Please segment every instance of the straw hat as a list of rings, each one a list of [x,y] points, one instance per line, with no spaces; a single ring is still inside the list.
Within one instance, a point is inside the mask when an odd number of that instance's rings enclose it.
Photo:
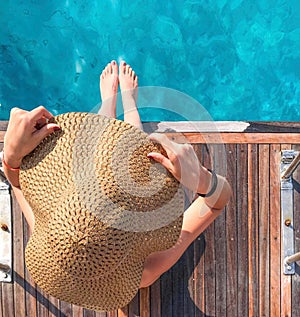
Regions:
[[[181,185],[162,166],[147,158],[149,151],[162,151],[161,147],[150,141],[145,133],[122,121],[107,118],[99,115],[84,113],[67,113],[54,118],[62,129],[47,137],[35,150],[23,159],[20,175],[21,188],[35,215],[35,224],[34,231],[27,245],[25,254],[27,267],[36,283],[47,293],[62,300],[91,309],[108,311],[127,305],[138,291],[145,258],[151,253],[169,248],[176,243],[180,233],[184,206],[184,194]]]

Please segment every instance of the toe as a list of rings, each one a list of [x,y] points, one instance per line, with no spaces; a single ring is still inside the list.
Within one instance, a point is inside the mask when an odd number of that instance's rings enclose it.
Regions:
[[[123,60],[120,64],[120,72],[124,74],[125,74],[126,70],[126,62],[124,61]]]
[[[110,63],[109,62],[106,68],[107,68],[107,73],[111,74],[112,72],[112,64]]]
[[[111,63],[112,73],[117,74],[118,72],[118,66],[115,60],[114,59]]]

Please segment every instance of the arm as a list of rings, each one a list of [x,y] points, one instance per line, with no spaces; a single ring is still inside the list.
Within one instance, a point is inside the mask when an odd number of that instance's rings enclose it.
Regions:
[[[12,186],[15,196],[28,224],[30,229],[30,234],[32,233],[34,226],[34,215],[32,210],[30,206],[24,197],[22,192],[20,188]]]
[[[172,173],[174,177],[186,187],[195,193],[204,194],[204,195],[211,191],[212,185],[212,173],[208,171],[205,167],[201,165],[194,151],[193,147],[189,144],[180,144],[170,141],[164,134],[153,134],[149,137],[154,141],[161,144],[166,151],[167,156],[154,152],[148,154],[149,157],[161,164]],[[206,204],[209,208],[218,210],[224,208],[228,201],[231,194],[231,190],[230,186],[225,178],[217,174],[217,186],[211,195],[205,197],[201,201]]]
[[[140,287],[146,287],[150,285],[166,271],[174,265],[193,241],[218,217],[230,198],[231,194],[231,187],[224,177],[217,175],[217,186],[213,194],[208,197],[198,197],[184,213],[182,228],[180,236],[176,244],[170,249],[152,254],[146,258]],[[167,153],[167,158],[159,153],[149,153],[149,157],[153,158],[164,166],[183,184],[191,190],[203,194],[208,193],[211,187],[212,175],[207,169],[200,164],[191,146],[178,144],[170,141],[163,135],[155,135],[152,139],[162,144]]]
[[[41,106],[29,112],[18,108],[13,108],[11,111],[9,123],[4,139],[3,166],[4,172],[8,180],[11,184],[17,200],[32,231],[34,222],[34,217],[31,208],[25,199],[20,188],[19,177],[19,170],[23,157],[27,155],[48,135],[59,128],[56,124],[48,122],[54,116]]]

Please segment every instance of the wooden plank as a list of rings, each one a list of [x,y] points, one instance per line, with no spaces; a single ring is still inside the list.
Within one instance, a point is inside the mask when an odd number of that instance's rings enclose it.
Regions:
[[[215,295],[216,281],[215,271],[216,272],[215,264],[216,260],[214,240],[215,227],[213,222],[204,232],[206,244],[204,257],[205,261],[204,270],[204,278],[205,300],[205,314],[215,316],[216,308],[216,299]]]
[[[226,240],[227,242],[226,233],[226,214],[228,213],[228,209],[226,208],[221,214],[215,221],[215,235],[214,239],[215,247],[215,255],[216,259],[215,272],[216,276],[215,291],[216,304],[215,313],[215,317],[221,317],[226,316],[226,304],[227,300],[226,283],[226,278],[227,264],[226,257],[227,259]],[[231,182],[233,189],[235,188],[234,184]]]
[[[75,317],[82,317],[83,315],[83,308],[81,307],[76,305],[72,305],[72,315],[70,316]],[[106,315],[104,316],[106,317]]]
[[[161,315],[164,316],[172,316],[173,312],[172,311],[173,300],[172,293],[173,289],[172,284],[172,270],[174,269],[170,269],[162,275],[160,279],[161,279]]]
[[[281,250],[280,245],[281,241],[281,237],[280,233],[281,229],[281,225],[280,218],[281,218],[280,207],[280,145],[271,145],[270,148],[270,214],[271,212],[270,221],[270,302],[270,316],[280,316],[280,291],[281,257]]]
[[[51,296],[48,297],[49,303],[49,317],[55,317],[59,316],[62,317],[71,316],[73,315],[68,315],[63,312],[60,307],[60,301],[58,299]]]
[[[227,251],[227,267],[226,276],[227,274],[226,291],[227,295],[226,302],[226,312],[227,316],[237,316],[237,300],[238,296],[237,287],[237,270],[238,266],[237,247],[237,236],[236,232],[237,228],[237,223],[236,212],[228,212],[226,216],[226,229]],[[228,178],[232,180],[236,179],[237,175],[237,158],[236,147],[234,144],[230,144],[227,146],[228,152],[227,151],[228,171]],[[228,205],[228,209],[235,210],[237,205],[237,194],[238,188],[233,188],[233,192]]]
[[[204,231],[205,241],[206,243],[205,248],[204,259],[205,263],[204,268],[204,272],[205,306],[205,314],[214,316],[216,311],[216,299],[214,291],[216,287],[215,264],[216,260],[214,240],[215,236],[214,237],[215,226],[214,222]],[[207,168],[215,170],[214,160],[216,149],[215,145],[208,145],[202,155],[203,165]]]
[[[196,143],[218,144],[222,143],[237,144],[269,144],[271,143],[276,144],[280,144],[284,142],[288,139],[291,144],[298,144],[300,137],[299,133],[288,134],[284,133],[235,133],[225,132],[223,133],[165,133],[170,139],[179,143]]]
[[[172,307],[171,305],[170,309],[172,312],[170,316],[174,316],[174,314],[183,315],[184,307],[184,293],[183,289],[185,284],[184,281],[185,275],[184,277],[184,272],[183,272],[186,260],[186,258],[185,260],[186,254],[184,253],[182,257],[179,260],[171,269],[171,277],[172,275],[171,284],[171,288],[170,295],[172,298]]]
[[[295,252],[299,252],[300,250],[300,193],[300,167],[299,165],[293,174],[294,186],[294,240]],[[291,307],[293,317],[300,317],[299,301],[300,295],[300,273],[299,260],[295,268],[296,274],[292,276],[292,309]],[[300,146],[298,145],[293,146],[293,150],[300,152]]]
[[[14,306],[14,284],[12,283],[1,283],[2,293],[2,313],[3,317],[10,316],[17,316],[15,315]]]
[[[226,303],[227,299],[226,286],[227,256],[226,247],[227,243],[226,230],[226,220],[227,208],[222,212],[214,222],[214,239],[215,261],[215,317],[219,317],[226,316]],[[222,175],[227,176],[227,154],[230,149],[227,144],[225,148],[223,145],[219,145],[215,147],[214,156],[214,170],[218,173]],[[236,190],[236,181],[227,177],[227,178],[233,189]]]
[[[203,317],[203,313],[205,310],[205,303],[204,274],[204,257],[203,255],[205,251],[205,241],[204,234],[201,234],[194,242],[194,274],[193,272],[194,280],[194,291],[193,295],[195,306],[195,317]]]
[[[4,140],[5,132],[7,131],[0,131],[0,142],[3,142]]]
[[[140,313],[139,308],[139,294],[137,293],[136,295],[129,304],[129,308],[128,313],[129,311],[129,317],[132,317],[139,316]]]
[[[258,236],[258,187],[257,185],[259,177],[258,172],[258,145],[248,145],[248,262],[248,287],[249,309],[249,317],[259,316],[258,303]]]
[[[249,308],[248,295],[248,287],[249,283],[248,278],[248,265],[249,267],[248,258],[248,191],[247,183],[248,163],[248,147],[246,143],[241,145],[237,145],[237,171],[235,181],[236,179],[237,197],[236,203],[237,205],[236,209],[237,217],[237,252],[238,256],[237,271],[237,292],[238,296],[237,309],[237,316],[247,316]]]
[[[8,121],[0,121],[0,130],[2,131],[6,131],[8,123]]]
[[[59,308],[60,306],[60,313],[64,316],[72,316],[73,314],[73,305],[69,303],[56,299],[51,296],[49,296],[49,302],[54,304],[55,303]]]
[[[193,242],[194,246],[193,265],[194,269],[193,274],[194,283],[193,288],[193,292],[192,296],[195,304],[195,317],[202,317],[205,310],[205,298],[204,275],[204,263],[205,241],[205,237],[203,233]],[[204,158],[210,154],[206,152],[209,149],[204,145],[198,144],[194,145],[194,149],[200,161],[200,162],[204,163]]]
[[[14,293],[15,303],[15,312],[16,316],[22,316],[25,311],[25,282],[24,261],[23,228],[23,219],[22,212],[18,204],[15,199],[14,194],[12,197],[13,223],[13,246],[14,280]]]
[[[183,255],[181,273],[182,280],[183,282],[181,287],[178,291],[183,293],[183,307],[179,307],[181,310],[173,310],[173,316],[176,316],[180,311],[182,316],[194,316],[196,308],[195,304],[195,300],[193,296],[194,294],[194,243],[192,243]],[[175,302],[175,297],[174,300]]]
[[[36,285],[25,266],[25,277],[26,283],[25,281],[26,301],[26,316],[30,316],[34,317],[37,316],[37,292]],[[24,233],[23,240],[24,238],[24,245],[25,247],[29,239],[29,229],[28,225],[25,220],[23,229]]]
[[[269,210],[270,206],[269,201],[270,194],[269,187],[269,165],[268,163],[270,158],[269,149],[270,151],[269,145],[259,145],[259,181],[258,185],[259,189],[259,254],[259,313],[260,316],[269,316],[270,311],[269,302],[269,297],[270,295],[269,290],[270,280],[269,282],[270,267],[269,230]]]
[[[140,317],[150,317],[150,287],[146,287],[148,288],[144,288],[140,289],[139,293],[140,297]]]
[[[160,284],[160,279],[158,279],[150,288],[150,301],[151,305],[150,306],[151,312],[151,316],[154,316],[161,317],[161,302],[160,289],[161,291]]]
[[[281,316],[288,317],[292,317],[291,313],[292,307],[292,287],[291,282],[292,284],[291,276],[289,275],[284,275],[281,269]],[[288,144],[282,144],[281,147],[281,151],[286,150],[290,150],[292,145]],[[281,254],[281,263],[283,263],[283,259]]]
[[[37,315],[43,317],[48,317],[49,315],[49,305],[48,294],[44,292],[41,288],[37,286]]]

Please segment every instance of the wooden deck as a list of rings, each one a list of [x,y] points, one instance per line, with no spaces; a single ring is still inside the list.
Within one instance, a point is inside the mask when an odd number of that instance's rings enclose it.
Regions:
[[[113,312],[95,312],[65,303],[48,296],[36,286],[26,269],[24,262],[24,248],[28,239],[28,230],[16,201],[13,198],[13,259],[14,279],[13,283],[2,283],[0,289],[0,317],[68,316],[77,317],[123,317],[127,316],[158,317],[180,317],[205,316],[226,317],[269,316],[300,317],[299,299],[300,295],[300,268],[296,264],[296,275],[287,276],[282,274],[281,238],[280,188],[279,167],[281,150],[292,149],[300,149],[300,124],[267,123],[261,124],[248,124],[243,130],[236,129],[233,133],[229,130],[218,133],[207,130],[202,132],[181,128],[182,133],[176,132],[167,132],[175,139],[181,142],[183,137],[192,142],[199,157],[206,165],[227,170],[227,176],[233,188],[233,196],[222,214],[190,247],[175,266],[161,277],[155,284],[146,289],[142,289],[128,306]],[[296,251],[300,251],[300,169],[294,174],[295,188],[294,194],[295,210],[294,219]],[[3,130],[0,134],[0,142],[3,142]],[[6,126],[3,122],[0,126],[4,131]],[[148,124],[149,129],[154,125]]]

